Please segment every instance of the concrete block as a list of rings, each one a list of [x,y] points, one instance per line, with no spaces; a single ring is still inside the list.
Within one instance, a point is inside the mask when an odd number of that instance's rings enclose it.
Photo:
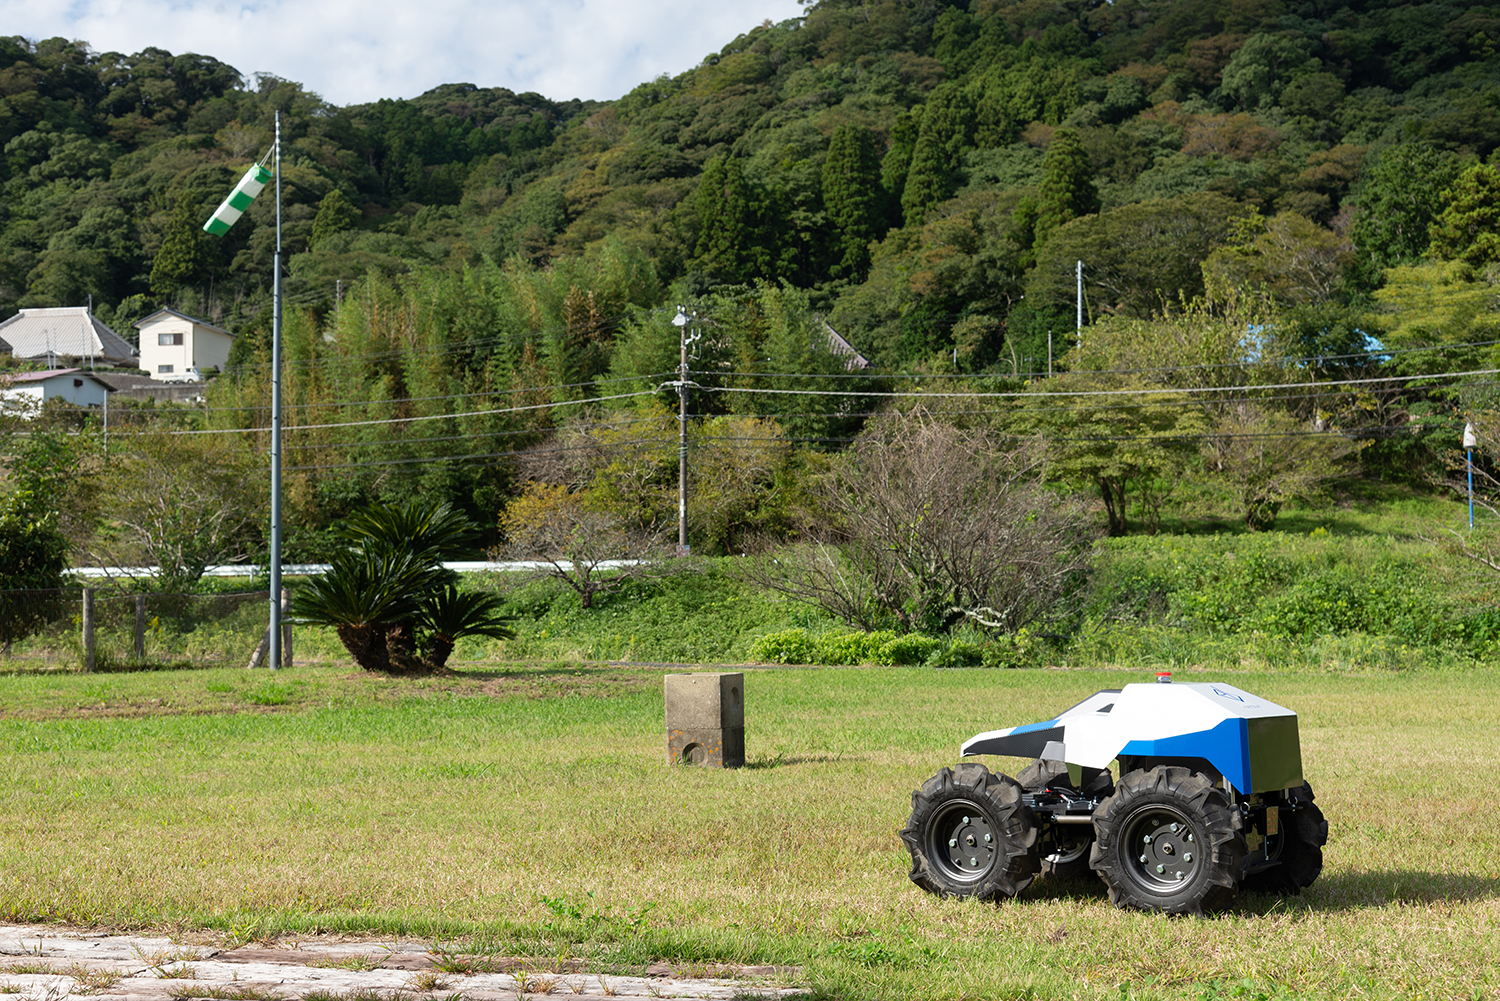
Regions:
[[[664,678],[666,728],[671,729],[719,729],[742,728],[744,723],[743,674],[738,672],[719,673],[667,674]]]
[[[743,727],[723,728],[669,728],[667,732],[667,756],[669,764],[688,764],[720,768],[742,768],[745,762],[744,735]]]

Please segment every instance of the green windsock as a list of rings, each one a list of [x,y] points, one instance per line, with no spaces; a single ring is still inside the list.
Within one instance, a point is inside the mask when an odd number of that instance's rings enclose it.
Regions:
[[[203,230],[211,235],[222,236],[229,230],[273,176],[271,171],[259,164],[253,164],[204,225]]]

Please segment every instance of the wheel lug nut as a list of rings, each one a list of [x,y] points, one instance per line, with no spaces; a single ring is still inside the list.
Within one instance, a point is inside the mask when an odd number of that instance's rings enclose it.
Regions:
[[[949,839],[949,847],[956,847],[958,843],[956,839]]]
[[[1149,835],[1145,835],[1143,838],[1143,842],[1146,844],[1152,844],[1152,837]]]
[[[977,858],[971,858],[970,861],[971,865],[977,867],[978,863]]]
[[[1185,877],[1182,871],[1176,871],[1176,877],[1179,881]]]
[[[1158,874],[1163,873],[1165,869],[1164,865],[1158,864],[1155,868],[1155,870]]]
[[[1180,829],[1180,824],[1176,823],[1172,823],[1170,828],[1173,833],[1177,833]]]
[[[964,816],[962,821],[964,824],[968,824],[971,822],[971,818],[968,816]]]
[[[1194,835],[1190,832],[1186,834],[1185,839],[1186,841],[1191,842],[1194,840]]]
[[[1193,857],[1192,853],[1185,853],[1183,857],[1184,861],[1190,863],[1193,861]]]
[[[987,843],[991,842],[992,838],[991,834],[985,834],[984,841]]]
[[[1139,856],[1139,861],[1143,864],[1147,863],[1148,859],[1146,855],[1144,854]]]

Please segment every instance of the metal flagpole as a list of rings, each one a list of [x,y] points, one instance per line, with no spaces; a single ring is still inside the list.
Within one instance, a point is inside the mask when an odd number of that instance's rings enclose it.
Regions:
[[[271,436],[271,499],[269,573],[269,668],[275,670],[282,666],[281,589],[281,471],[282,421],[281,378],[282,265],[282,200],[280,166],[280,110],[275,113],[274,169],[276,188],[276,240],[274,256],[271,388],[272,393]]]
[[[281,613],[280,602],[281,580],[281,411],[280,388],[281,353],[280,333],[281,319],[281,278],[282,230],[280,156],[280,114],[275,112],[274,173],[276,184],[276,242],[273,263],[272,402],[270,566],[269,570],[270,602],[268,643],[272,670],[281,667]],[[273,172],[264,167],[264,157],[251,166],[202,227],[204,232],[216,237],[225,235],[272,178]]]

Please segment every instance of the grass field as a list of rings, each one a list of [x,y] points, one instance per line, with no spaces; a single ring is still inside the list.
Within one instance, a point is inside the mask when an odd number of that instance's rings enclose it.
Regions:
[[[746,679],[748,768],[723,772],[665,765],[660,671],[566,665],[471,668],[455,677],[397,682],[322,666],[272,674],[239,670],[0,676],[0,740],[10,772],[0,798],[0,919],[216,932],[239,941],[337,930],[432,935],[463,957],[530,956],[542,965],[580,956],[599,972],[663,960],[689,965],[721,960],[800,966],[799,982],[825,998],[1445,998],[1500,997],[1500,846],[1489,779],[1500,765],[1500,673],[1448,671],[1359,676],[1238,674],[1228,680],[1300,711],[1305,764],[1332,829],[1323,877],[1299,898],[1245,897],[1230,913],[1192,921],[1114,910],[1098,886],[1036,886],[1002,907],[930,898],[907,881],[908,859],[898,837],[915,786],[954,757],[959,740],[994,726],[1043,718],[1099,688],[1147,678],[1145,672],[853,669],[752,671]]]

